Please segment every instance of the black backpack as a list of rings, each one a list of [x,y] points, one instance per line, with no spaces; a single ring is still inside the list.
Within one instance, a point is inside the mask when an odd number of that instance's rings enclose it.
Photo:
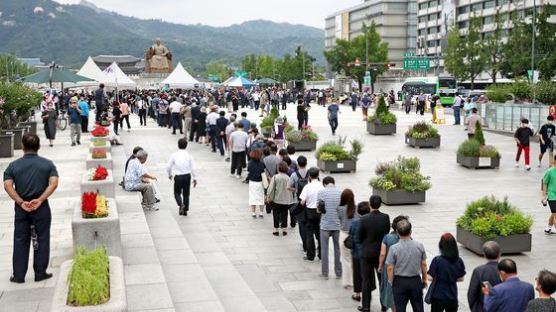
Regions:
[[[296,170],[295,173],[298,178],[298,180],[296,184],[296,194],[299,199],[299,197],[304,187],[309,183],[307,178],[308,176],[308,172],[306,172],[305,177],[302,177],[299,172],[300,171]]]

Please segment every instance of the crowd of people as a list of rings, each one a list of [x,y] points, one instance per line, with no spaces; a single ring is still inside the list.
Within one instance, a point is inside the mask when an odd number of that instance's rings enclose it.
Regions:
[[[150,117],[161,127],[170,129],[172,134],[182,136],[178,141],[178,151],[170,156],[166,169],[167,175],[174,183],[174,193],[179,215],[187,216],[189,209],[190,184],[197,185],[194,161],[186,149],[193,142],[204,144],[230,162],[230,175],[248,184],[248,203],[253,219],[263,219],[266,214],[272,214],[273,220],[272,236],[287,236],[289,229],[297,227],[303,248],[303,258],[307,261],[321,260],[321,277],[328,280],[330,273],[329,255],[332,250],[334,276],[341,280],[344,288],[351,291],[351,298],[361,303],[358,310],[370,311],[373,290],[379,289],[381,310],[404,311],[409,303],[414,311],[424,311],[424,303],[431,304],[431,311],[458,311],[458,283],[463,282],[467,272],[453,235],[447,232],[440,237],[438,247],[440,253],[428,263],[424,245],[414,239],[410,217],[402,215],[392,218],[380,210],[382,202],[379,196],[373,195],[366,201],[355,203],[354,191],[337,187],[333,176],[320,177],[320,169],[307,166],[307,158],[296,154],[294,146],[284,146],[284,120],[276,119],[272,137],[264,137],[244,110],[238,117],[239,107],[251,108],[264,116],[274,107],[285,109],[290,102],[298,104],[298,127],[308,126],[308,112],[314,99],[311,92],[294,92],[272,88],[251,91],[225,90],[202,91],[142,92],[123,91],[117,94],[106,93],[102,85],[93,95],[77,94],[69,96],[68,112],[72,124],[77,124],[85,110],[80,103],[95,101],[95,121],[106,126],[111,124],[116,137],[125,122],[130,132],[129,116],[137,113],[142,127]],[[471,311],[553,311],[556,304],[552,296],[556,290],[556,274],[547,270],[540,271],[536,280],[536,287],[518,278],[517,263],[509,258],[501,259],[501,249],[495,241],[484,243],[483,250],[487,263],[474,269],[470,279],[467,297]],[[144,149],[136,147],[126,165],[123,186],[127,191],[139,191],[143,194],[142,205],[146,211],[158,211],[155,185],[156,177],[148,172],[145,165],[148,155]],[[544,203],[556,208],[556,169],[550,169],[543,179]],[[347,99],[354,110],[359,106],[366,120],[368,109],[376,99],[370,94],[353,95]],[[18,172],[9,166],[5,174],[8,193],[23,210],[33,205],[23,203],[9,182],[17,178]],[[328,101],[317,94],[316,103],[324,105],[332,101],[327,110],[329,120],[336,118],[339,111],[337,100]],[[58,109],[52,95],[47,95],[42,105],[49,121],[51,112]],[[80,144],[77,132],[83,128],[74,126],[72,130],[72,143]],[[21,282],[20,269],[14,269],[14,282]],[[556,212],[552,211],[549,223],[552,232]],[[521,134],[515,133],[518,145],[525,145]],[[541,136],[545,146],[549,143],[544,131]],[[553,132],[551,127],[548,134],[551,143]],[[36,153],[33,145],[27,152]],[[331,126],[333,134],[338,122]],[[535,299],[535,288],[540,296]]]

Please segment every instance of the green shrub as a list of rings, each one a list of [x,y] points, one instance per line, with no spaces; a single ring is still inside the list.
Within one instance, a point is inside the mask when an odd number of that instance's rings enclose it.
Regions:
[[[440,137],[440,136],[437,129],[428,123],[424,121],[419,121],[409,128],[409,129],[406,133],[406,137],[409,137],[417,139],[437,138]]]
[[[468,204],[465,213],[457,221],[458,226],[468,231],[485,239],[491,239],[500,236],[507,236],[517,234],[526,234],[530,231],[533,221],[532,217],[524,215],[516,208],[510,204],[506,198],[502,201],[497,200],[494,196],[489,197],[484,197]]]
[[[81,306],[98,305],[107,302],[110,297],[109,264],[109,259],[103,246],[91,251],[87,251],[82,247],[78,247],[74,259],[71,272],[68,277],[69,291],[68,293],[67,304],[73,306]]]
[[[318,160],[327,161],[353,160],[357,161],[358,157],[362,151],[363,147],[362,143],[358,140],[354,140],[350,142],[351,146],[351,150],[349,153],[344,147],[346,138],[339,137],[338,142],[331,141],[324,144],[320,146],[317,150],[315,155]]]
[[[355,160],[358,160],[358,156],[362,153],[363,147],[364,146],[359,140],[355,140],[355,139],[350,142],[351,146],[350,157]]]
[[[531,85],[525,80],[519,79],[521,80],[516,80],[512,85],[511,83],[510,91],[515,97],[516,100],[526,100],[531,99],[532,91]]]
[[[539,81],[535,86],[535,91],[536,99],[542,103],[548,105],[556,105],[556,83],[549,81]]]
[[[29,117],[31,110],[39,105],[42,97],[40,93],[20,83],[16,83],[0,82],[0,127],[2,129],[15,127],[18,122],[26,121]]]
[[[374,114],[368,117],[368,122],[383,124],[383,125],[396,124],[397,120],[396,115],[390,112],[389,111],[387,106],[386,105],[384,97],[380,97],[378,103],[377,107]]]
[[[371,187],[381,189],[388,191],[393,190],[403,190],[409,192],[421,192],[430,189],[431,185],[428,177],[424,177],[420,172],[420,161],[417,157],[409,158],[398,156],[397,161],[386,163],[379,163],[374,171],[379,177],[372,178],[369,183]]]
[[[503,103],[509,100],[511,100],[510,91],[510,90],[507,86],[503,85],[492,85],[487,88],[487,91],[486,95],[489,100],[493,102],[496,102]]]
[[[482,145],[475,139],[470,139],[465,141],[459,146],[457,154],[467,157],[489,157],[491,158],[500,156],[496,148],[492,146]]]
[[[474,139],[476,140],[483,146],[486,144],[482,127],[481,123],[478,121],[477,120],[475,130]]]
[[[289,125],[286,129],[285,136],[286,140],[293,143],[297,143],[301,141],[306,140],[313,142],[317,141],[318,139],[318,135],[317,133],[313,131],[311,127],[305,127],[300,130],[297,130],[290,126]]]

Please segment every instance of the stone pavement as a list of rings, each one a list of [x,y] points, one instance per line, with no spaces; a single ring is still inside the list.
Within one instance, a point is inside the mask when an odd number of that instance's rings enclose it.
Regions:
[[[125,157],[135,145],[141,145],[149,152],[148,169],[160,179],[157,185],[160,199],[160,211],[144,214],[140,209],[138,195],[117,190],[119,210],[122,217],[122,235],[129,309],[136,311],[354,311],[357,305],[337,279],[323,280],[319,277],[320,263],[303,261],[297,229],[291,229],[287,237],[272,237],[272,218],[269,214],[262,220],[252,220],[247,204],[247,186],[228,176],[229,164],[207,147],[192,142],[188,148],[196,160],[199,184],[192,192],[190,213],[188,217],[179,217],[175,206],[171,181],[166,178],[165,167],[169,155],[177,149],[177,136],[172,136],[169,131],[156,127],[151,120],[148,126],[140,128],[134,115],[131,133],[122,132],[124,146],[114,150],[116,182],[121,179]],[[368,183],[378,162],[393,160],[397,155],[416,156],[421,159],[423,174],[431,176],[433,187],[428,191],[426,204],[389,207],[382,207],[392,218],[399,214],[409,215],[414,226],[414,238],[424,243],[430,260],[436,253],[439,236],[446,231],[455,233],[455,220],[464,210],[466,203],[484,195],[507,196],[511,202],[534,217],[532,253],[510,256],[517,261],[521,278],[533,283],[537,272],[543,268],[556,270],[552,256],[556,250],[556,236],[545,236],[543,232],[549,210],[540,205],[539,181],[546,167],[536,168],[536,161],[530,173],[514,166],[515,143],[510,137],[485,132],[487,143],[495,145],[502,154],[501,168],[497,170],[469,170],[456,165],[456,147],[467,137],[462,127],[439,125],[443,145],[437,150],[408,148],[404,143],[404,129],[419,119],[430,119],[430,113],[424,117],[398,113],[398,135],[381,137],[368,135],[359,112],[353,114],[350,108],[342,106],[337,137],[331,137],[324,109],[314,106],[310,113],[310,123],[320,136],[319,144],[343,136],[360,139],[365,145],[355,174],[334,174],[337,184],[341,188],[353,188],[357,201],[367,200],[371,192]],[[52,272],[56,275],[60,263],[71,257],[70,203],[80,195],[75,190],[84,171],[85,148],[69,148],[69,131],[64,131],[54,148],[43,147],[42,154],[56,161],[62,178],[59,189],[53,199],[52,256]],[[2,192],[0,203],[4,208],[0,212],[0,311],[48,311],[50,298],[55,280],[39,283],[32,282],[32,272],[25,285],[10,284],[13,219],[12,204]],[[466,281],[459,284],[460,310],[467,311],[466,291],[471,270],[485,261],[464,248],[459,248],[468,272]],[[378,294],[375,290],[372,311],[379,311]],[[295,121],[295,107],[290,107],[287,114],[289,120]],[[308,152],[309,165],[316,165],[314,153]],[[258,114],[248,109],[249,119],[258,121]],[[532,147],[532,160],[536,157],[538,147],[535,143]],[[0,159],[2,171],[11,159]],[[26,293],[32,289],[33,301],[27,300]]]

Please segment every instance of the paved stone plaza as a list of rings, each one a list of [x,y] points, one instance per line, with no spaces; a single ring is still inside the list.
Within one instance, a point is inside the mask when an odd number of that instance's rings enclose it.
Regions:
[[[158,128],[151,119],[147,127],[139,128],[137,116],[132,116],[132,132],[121,132],[124,146],[113,148],[115,181],[120,181],[125,160],[134,146],[141,145],[149,152],[148,169],[159,178],[160,211],[144,214],[140,207],[138,193],[126,193],[117,186],[116,195],[120,216],[129,311],[356,311],[357,303],[351,300],[349,291],[343,289],[340,280],[319,278],[320,262],[305,262],[296,229],[290,231],[287,237],[272,236],[272,216],[268,215],[262,220],[252,220],[247,204],[248,186],[229,176],[229,163],[206,147],[192,142],[188,148],[196,160],[199,185],[192,192],[192,205],[188,217],[179,217],[173,197],[172,182],[166,178],[165,167],[169,155],[177,149],[177,137],[165,129]],[[456,147],[467,137],[461,126],[438,125],[442,138],[441,149],[412,149],[404,144],[404,129],[419,119],[430,119],[430,113],[424,117],[398,113],[398,133],[394,136],[370,136],[359,112],[353,113],[349,107],[342,107],[337,135],[362,140],[365,146],[354,174],[334,174],[339,188],[353,188],[357,201],[367,200],[371,192],[368,183],[378,162],[393,160],[397,155],[414,156],[421,158],[423,174],[431,176],[433,187],[428,191],[426,204],[382,208],[392,217],[401,214],[409,215],[414,227],[414,238],[424,243],[430,260],[437,252],[440,234],[448,231],[455,234],[455,220],[464,210],[466,203],[485,195],[508,196],[509,200],[525,212],[534,216],[532,252],[512,256],[517,262],[521,278],[533,284],[537,272],[543,267],[555,271],[556,236],[548,236],[543,233],[549,210],[540,204],[540,180],[547,165],[536,168],[537,142],[532,145],[532,171],[514,167],[515,143],[511,137],[485,132],[487,143],[495,145],[502,154],[500,170],[468,170],[456,164]],[[85,171],[85,161],[89,143],[88,136],[83,137],[81,146],[70,147],[69,130],[59,133],[54,148],[45,147],[39,152],[54,161],[60,173],[60,186],[51,200],[53,215],[51,238],[51,268],[54,278],[40,283],[33,282],[33,272],[28,272],[26,284],[10,284],[13,232],[13,204],[2,190],[0,199],[0,312],[48,311],[61,262],[72,258],[71,205],[79,199],[79,184]],[[485,260],[463,248],[459,248],[469,273],[459,286],[460,310],[468,312],[466,294],[471,270]],[[310,113],[309,122],[320,135],[319,143],[338,138],[331,136],[324,108],[314,106]],[[373,311],[379,311],[378,291],[374,291]],[[4,171],[11,159],[0,159],[0,171]],[[258,112],[247,110],[250,121],[258,120]],[[295,121],[295,106],[288,109],[288,119]],[[313,152],[307,154],[310,165],[317,165]],[[44,139],[41,125],[40,136]]]

